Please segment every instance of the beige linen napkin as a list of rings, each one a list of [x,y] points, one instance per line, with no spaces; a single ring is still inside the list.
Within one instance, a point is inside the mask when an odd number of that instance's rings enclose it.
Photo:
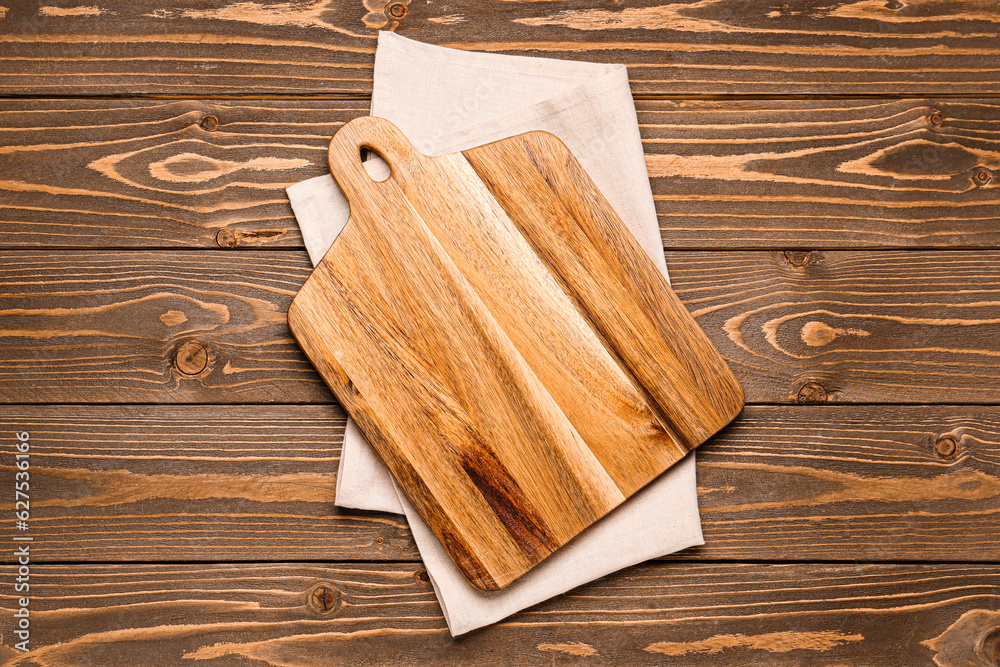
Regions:
[[[393,121],[419,151],[432,156],[459,151],[532,130],[548,130],[568,146],[665,276],[667,271],[633,103],[625,66],[467,52],[418,43],[389,32],[380,32],[376,54],[371,114]],[[392,479],[391,475],[354,425],[349,420],[338,471],[336,505],[405,514],[452,634],[456,636],[495,622],[525,608],[617,570],[703,542],[697,503],[693,453],[506,589],[495,592],[480,591],[469,584]],[[313,264],[318,263],[347,221],[350,207],[329,175],[290,186],[287,190]],[[373,159],[365,165],[376,178],[388,174],[385,164]]]

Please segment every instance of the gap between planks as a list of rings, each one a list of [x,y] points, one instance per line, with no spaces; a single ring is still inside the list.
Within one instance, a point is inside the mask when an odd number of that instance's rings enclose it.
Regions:
[[[859,100],[888,99],[894,100],[927,99],[959,100],[964,99],[1000,99],[1000,93],[931,93],[927,92],[903,93],[886,91],[875,93],[815,94],[680,94],[635,94],[632,99],[639,101],[790,101]],[[208,100],[231,101],[359,101],[370,102],[372,96],[340,94],[318,95],[291,94],[287,95],[272,94],[264,95],[218,94],[202,95],[198,94],[184,95],[134,93],[130,94],[106,95],[72,94],[50,95],[42,94],[6,95],[0,96],[0,102],[33,100],[42,101],[77,100],[137,100],[192,101]]]
[[[217,565],[229,567],[244,565],[351,565],[355,564],[392,565],[410,565],[424,562],[419,558],[411,559],[377,560],[369,558],[351,559],[308,559],[304,558],[288,559],[236,560],[201,559],[193,560],[137,560],[115,561],[71,560],[43,560],[32,557],[32,565],[43,566],[79,566],[112,565],[167,566]],[[825,559],[721,559],[675,560],[668,556],[653,558],[638,564],[654,563],[668,565],[676,563],[678,567],[694,564],[783,566],[788,565],[826,565],[837,566],[852,565],[865,566],[869,565],[890,566],[921,565],[945,566],[950,565],[977,567],[1000,566],[1000,560],[973,561],[965,560],[894,559],[890,560],[856,559],[847,560]],[[14,564],[13,560],[0,561],[0,566]],[[629,568],[623,568],[606,576],[613,576]]]
[[[325,402],[256,402],[250,401],[236,404],[222,403],[201,403],[197,402],[183,403],[106,402],[92,401],[78,403],[56,402],[12,403],[0,403],[0,411],[13,408],[62,407],[68,406],[77,407],[83,406],[126,407],[130,408],[162,406],[167,405],[175,407],[199,407],[223,409],[236,406],[283,407],[309,407],[325,405],[340,405],[336,400]],[[936,408],[997,407],[1000,403],[996,402],[923,402],[919,403],[907,402],[867,402],[804,404],[770,401],[747,401],[744,406],[761,407],[775,407],[789,409],[852,407],[932,407]]]
[[[672,246],[664,249],[670,252],[697,252],[701,253],[806,251],[828,252],[876,250],[883,251],[927,252],[936,250],[947,251],[979,251],[995,249],[990,246],[977,245],[903,246],[880,245],[843,247],[812,244],[796,245],[792,244],[769,246],[747,246],[735,244],[727,247],[709,246]],[[0,239],[0,251],[46,251],[54,253],[63,252],[75,252],[99,250],[103,252],[169,252],[173,253],[188,252],[220,252],[226,248],[208,246],[198,247],[165,245],[161,246],[59,246],[54,248],[43,244],[33,245],[4,245]],[[304,246],[253,245],[255,246],[241,246],[230,249],[236,252],[244,251],[287,252],[306,251]]]

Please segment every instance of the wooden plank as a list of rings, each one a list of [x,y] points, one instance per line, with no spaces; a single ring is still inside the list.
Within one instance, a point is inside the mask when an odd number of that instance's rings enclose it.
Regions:
[[[862,560],[969,560],[996,561],[1000,550],[1000,533],[996,530],[1000,501],[1000,413],[997,408],[909,406],[756,406],[747,408],[734,424],[698,450],[697,476],[705,545],[681,553],[682,558]]]
[[[996,335],[1000,321],[1000,253],[951,251],[827,251],[817,252],[667,252],[674,288],[739,376],[750,400],[757,402],[848,403],[993,403],[1000,398],[1000,338]]]
[[[0,254],[0,345],[6,350],[0,362],[0,401],[8,403],[104,402],[151,403],[333,402],[333,398],[289,334],[285,318],[289,303],[311,270],[304,252],[278,251],[183,252],[9,251]],[[667,252],[674,289],[740,378],[749,402],[938,403],[996,403],[1000,395],[1000,341],[995,334],[1000,315],[1000,252],[925,251],[721,252]]]
[[[7,349],[0,364],[0,396],[4,402],[242,403],[333,402],[333,398],[289,333],[286,320],[289,303],[312,269],[304,252],[98,252],[11,252],[0,254],[0,311],[2,318],[0,344]]]
[[[255,102],[62,100],[58,101],[5,101],[0,104],[0,132],[4,169],[0,187],[0,232],[3,246],[68,247],[252,247],[260,245],[302,247],[302,239],[283,188],[302,180],[328,173],[326,150],[331,136],[343,122],[368,112],[368,103],[335,101]]]
[[[50,561],[366,560],[416,559],[418,555],[403,517],[377,513],[363,514],[334,507],[336,476],[346,417],[339,406],[135,406],[60,406],[4,407],[0,412],[4,459],[0,477],[14,489],[13,433],[30,433],[30,520],[27,534],[5,524],[2,528],[9,543],[14,535],[31,535],[33,562]],[[13,498],[2,506],[13,513]]]
[[[1000,164],[993,156],[1000,154],[1000,105],[990,101],[906,100],[870,100],[862,101],[821,101],[637,102],[639,116],[664,245],[668,248],[800,248],[997,246]]]
[[[1000,104],[990,100],[911,100],[775,101],[638,101],[638,112],[664,243],[669,248],[996,247],[1000,242],[997,210],[1000,174],[990,155],[1000,152]],[[0,247],[303,247],[283,187],[326,172],[325,151],[329,138],[342,123],[367,112],[368,102],[308,101],[7,100],[0,103],[5,177],[0,184]],[[980,172],[990,176],[985,185],[976,178]]]
[[[93,664],[196,665],[394,665],[404,656],[407,663],[460,665],[507,664],[609,664],[690,665],[695,663],[794,666],[936,664],[941,667],[996,664],[993,651],[1000,631],[1000,567],[963,565],[719,565],[676,563],[635,567],[574,590],[457,641],[449,636],[429,582],[419,565],[142,565],[36,566],[30,571],[30,661],[46,665]],[[18,598],[7,593],[0,604],[4,627],[11,628]],[[21,658],[11,634],[0,655],[6,662]],[[14,581],[15,567],[3,566],[4,580]]]
[[[832,4],[819,0],[773,5],[727,0],[708,2],[648,0],[625,7],[602,8],[581,0],[565,3],[509,2],[486,7],[471,0],[441,2],[313,0],[285,6],[245,2],[209,5],[188,0],[164,6],[151,0],[67,8],[18,3],[4,11],[0,93],[7,95],[150,94],[201,95],[240,93],[273,94],[369,94],[376,30],[389,29],[422,41],[466,49],[629,64],[636,94],[982,94],[999,92],[996,2],[957,1],[889,4],[867,0],[848,0]]]
[[[34,562],[75,561],[418,560],[405,520],[394,515],[337,510],[331,503],[345,417],[336,406],[3,406],[0,411],[0,485],[13,489],[13,433],[31,433],[31,549]],[[996,561],[1000,543],[995,521],[1000,508],[1000,409],[974,406],[748,406],[735,423],[697,450],[699,495],[706,545],[679,553],[673,559]],[[0,525],[0,541],[22,534],[6,521]],[[13,551],[0,555],[0,562],[14,563]],[[12,511],[12,499],[4,499],[0,511]]]

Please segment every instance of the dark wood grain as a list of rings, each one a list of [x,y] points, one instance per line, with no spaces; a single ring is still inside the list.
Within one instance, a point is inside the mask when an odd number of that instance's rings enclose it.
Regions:
[[[281,667],[420,664],[647,664],[651,665],[762,664],[777,666],[884,665],[995,666],[994,648],[1000,631],[1000,568],[993,566],[945,565],[719,565],[676,563],[634,567],[575,590],[456,641],[449,637],[438,605],[420,565],[134,565],[38,566],[31,571],[31,664],[46,667],[75,664],[214,665],[254,664]],[[4,642],[3,664],[24,664],[24,657]],[[14,601],[6,595],[1,603],[4,628],[10,627]],[[4,579],[13,580],[13,567],[4,566]]]
[[[0,396],[6,402],[248,403],[333,402],[332,396],[292,338],[286,323],[287,306],[312,269],[304,252],[115,252],[9,252],[0,256],[0,345],[6,348],[0,366]]]
[[[1000,272],[1000,253],[949,251],[828,251],[820,252],[667,252],[667,260],[675,290],[734,368],[752,401],[815,403],[922,403],[945,402],[994,403],[1000,396]]]
[[[336,474],[346,417],[339,406],[228,406],[222,407],[139,405],[135,406],[59,406],[7,407],[0,410],[0,430],[5,458],[0,469],[1,482],[14,489],[13,440],[7,435],[27,431],[31,437],[31,530],[34,561],[277,560],[398,560],[418,557],[402,516],[344,510],[334,505]],[[2,525],[8,543],[15,532],[12,525]],[[13,512],[13,497],[1,507]]]
[[[394,560],[419,559],[402,516],[335,509],[332,501],[344,422],[343,413],[334,406],[67,406],[7,406],[0,408],[0,486],[13,484],[13,432],[31,433],[32,554],[35,562],[71,561]],[[1000,545],[995,519],[1000,509],[1000,409],[946,406],[749,406],[735,423],[697,450],[699,498],[706,544],[671,557],[684,560],[725,559],[997,561]],[[0,524],[0,539],[9,542],[15,531],[12,521]],[[3,500],[0,511],[12,510],[12,500]],[[14,562],[12,552],[0,555],[2,562]]]
[[[715,102],[686,100],[675,102],[637,102],[647,164],[666,248],[789,248],[998,246],[1000,229],[1000,157],[1000,105],[989,101],[903,100],[773,102],[769,101]]]
[[[633,89],[637,94],[978,94],[998,92],[997,4],[992,0],[943,0],[931,3],[811,0],[777,4],[730,0],[704,2],[648,0],[626,6],[586,3],[504,2],[485,6],[472,0],[367,0],[307,0],[299,3],[117,1],[84,7],[40,7],[34,3],[15,3],[4,12],[0,92],[7,95],[122,94],[369,94],[376,30],[388,29],[422,41],[466,49],[629,64]]]
[[[262,245],[302,247],[302,240],[284,189],[291,184],[327,173],[326,150],[331,135],[348,119],[368,113],[368,102],[317,101],[228,103],[200,101],[7,101],[0,103],[0,241],[4,246],[69,247],[244,247]]]
[[[996,247],[1000,242],[997,185],[1000,181],[1000,105],[992,100],[912,100],[772,101],[638,101],[639,118],[664,243],[667,248]],[[3,145],[0,157],[0,247],[303,247],[283,187],[328,172],[324,159],[329,138],[343,122],[367,112],[368,102],[294,101],[7,100],[0,103]]]
[[[893,560],[998,561],[1000,540],[996,519],[1000,506],[1000,413],[996,408],[909,406],[831,406],[763,407],[748,407],[735,423],[697,451],[699,499],[706,545],[679,553],[680,558],[863,560]]]
[[[291,337],[284,319],[290,302],[311,269],[304,251],[122,252],[109,255],[100,251],[0,252],[0,343],[6,350],[0,361],[0,401],[11,403],[62,402],[162,402],[166,403],[333,402],[333,398]],[[698,252],[672,251],[666,254],[675,290],[739,377],[750,402],[937,403],[996,403],[1000,398],[1000,307],[1000,253],[948,251]]]

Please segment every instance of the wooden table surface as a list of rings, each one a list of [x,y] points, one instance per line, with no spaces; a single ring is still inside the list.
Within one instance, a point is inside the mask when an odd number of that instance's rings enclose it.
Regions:
[[[206,665],[543,664],[999,666],[1000,658],[1000,1],[961,0],[702,0],[629,3],[330,0],[107,0],[45,3],[6,0],[0,10],[0,477],[3,496],[0,658],[5,665]],[[698,450],[698,482],[706,544],[602,579],[458,640],[451,639],[405,523],[399,516],[337,509],[332,502],[345,415],[288,334],[285,311],[311,269],[283,187],[325,172],[325,146],[338,125],[368,110],[376,31],[381,28],[429,42],[473,50],[628,63],[670,272],[677,292],[742,381],[749,404],[735,423]],[[14,536],[30,536],[30,653],[14,649],[17,563]],[[23,533],[14,526],[15,432],[30,432],[30,528]]]

